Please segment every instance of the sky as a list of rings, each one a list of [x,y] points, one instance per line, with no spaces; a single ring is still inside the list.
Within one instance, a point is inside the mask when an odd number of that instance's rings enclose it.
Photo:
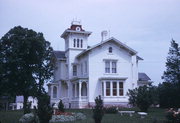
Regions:
[[[83,27],[86,31],[92,31],[92,33],[88,40],[88,45],[93,46],[101,41],[101,31],[106,30],[110,31],[110,37],[113,37],[124,43],[132,48],[137,51],[139,56],[145,60],[139,62],[139,72],[145,72],[151,79],[154,83],[155,86],[164,81],[161,78],[166,68],[165,67],[166,59],[172,38],[180,44],[180,0],[0,0],[0,38],[12,28],[16,26],[20,25],[27,28],[32,29],[37,32],[43,32],[45,39],[49,41],[54,49],[55,50],[64,50],[64,40],[60,36],[64,30],[70,27],[71,23],[74,19],[80,20]]]

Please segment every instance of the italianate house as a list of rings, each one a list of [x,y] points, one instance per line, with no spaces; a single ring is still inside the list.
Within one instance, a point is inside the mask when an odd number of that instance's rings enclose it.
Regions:
[[[53,61],[55,65],[53,82],[48,84],[48,92],[51,97],[51,103],[58,104],[59,100],[62,100],[66,108],[87,108],[94,104],[94,99],[99,95],[101,95],[105,105],[122,105],[126,106],[128,103],[128,97],[127,95],[128,89],[133,89],[139,86],[146,85],[150,82],[150,78],[144,73],[138,73],[138,62],[144,59],[138,56],[137,51],[136,51],[113,37],[109,38],[105,40],[106,32],[102,32],[102,41],[98,41],[100,42],[94,46],[88,46],[88,38],[92,33],[83,29],[81,24],[77,21],[72,21],[70,28],[67,29],[62,33],[61,38],[63,38],[65,42],[65,51],[53,51]]]

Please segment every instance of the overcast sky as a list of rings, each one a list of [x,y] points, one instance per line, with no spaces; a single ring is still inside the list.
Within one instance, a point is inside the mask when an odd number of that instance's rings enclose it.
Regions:
[[[66,29],[70,26],[72,20],[77,18],[77,19],[81,20],[82,25],[85,30],[93,32],[89,39],[89,45],[92,46],[101,41],[101,37],[100,33],[104,30],[110,30],[110,36],[114,37],[132,48],[137,51],[139,56],[145,60],[139,62],[139,72],[145,72],[152,80],[156,85],[160,82],[162,82],[161,77],[165,69],[165,65],[166,59],[170,44],[172,38],[179,43],[180,41],[180,0],[0,0],[0,38],[12,28],[16,26],[20,25],[27,28],[32,29],[38,32],[42,32],[47,40],[50,41],[54,50],[64,50],[64,40],[59,37],[63,32]]]

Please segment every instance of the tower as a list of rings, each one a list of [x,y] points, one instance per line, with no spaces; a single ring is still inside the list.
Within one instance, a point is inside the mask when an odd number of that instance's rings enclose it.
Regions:
[[[88,38],[91,33],[92,32],[86,31],[83,29],[81,24],[80,21],[72,21],[71,26],[71,27],[65,30],[61,36],[65,41],[65,51],[70,50],[78,50],[83,51],[81,50],[87,49],[87,42]]]

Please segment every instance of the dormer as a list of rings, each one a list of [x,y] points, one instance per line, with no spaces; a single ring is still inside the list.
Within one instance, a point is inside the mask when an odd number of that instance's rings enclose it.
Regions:
[[[65,50],[71,49],[75,49],[82,50],[87,49],[88,43],[87,45],[88,38],[91,33],[92,32],[86,31],[83,29],[81,24],[80,21],[72,21],[70,28],[66,29],[61,36],[65,41]]]

